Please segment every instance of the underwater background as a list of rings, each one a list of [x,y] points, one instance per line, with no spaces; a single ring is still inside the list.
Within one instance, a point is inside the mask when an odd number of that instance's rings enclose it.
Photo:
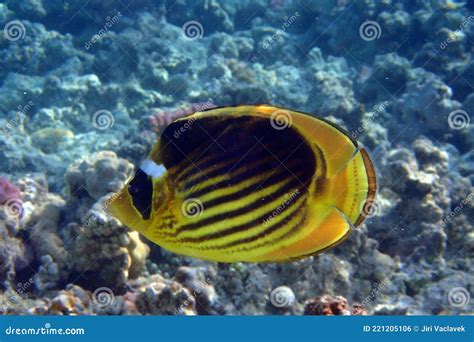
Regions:
[[[373,314],[383,315],[428,314],[473,314],[474,273],[473,126],[470,122],[474,109],[474,2],[441,0],[330,0],[156,1],[134,0],[100,1],[13,0],[0,3],[0,314],[221,315],[304,314],[328,315]],[[217,106],[266,103],[312,113],[341,125],[370,151],[378,173],[378,196],[365,221],[346,241],[328,252],[293,263],[244,264],[218,264],[173,254],[141,238],[102,210],[108,197],[123,186],[150,150],[160,133],[170,122],[189,113]]]

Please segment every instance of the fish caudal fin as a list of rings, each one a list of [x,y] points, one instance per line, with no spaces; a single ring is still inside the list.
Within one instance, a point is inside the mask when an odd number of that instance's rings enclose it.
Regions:
[[[375,170],[366,150],[364,148],[360,148],[349,162],[337,173],[331,179],[332,189],[330,195],[334,204],[349,220],[356,227],[360,225],[366,217],[375,198],[377,188]]]

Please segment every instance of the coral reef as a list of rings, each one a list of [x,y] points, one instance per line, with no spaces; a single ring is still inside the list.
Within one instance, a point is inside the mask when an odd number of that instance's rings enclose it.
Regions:
[[[474,105],[473,12],[472,2],[436,1],[307,1],[173,1],[91,2],[21,1],[9,0],[0,5],[0,50],[2,91],[0,101],[0,312],[8,314],[107,315],[132,314],[202,315],[377,314],[389,315],[430,314],[474,314],[473,303],[462,299],[473,296],[474,221],[473,192],[474,170],[474,128],[472,118]],[[244,104],[269,103],[318,115],[340,125],[367,148],[377,167],[379,186],[377,199],[364,222],[343,244],[323,254],[288,264],[215,264],[173,254],[145,240],[106,213],[110,196],[124,185],[149,152],[159,134],[173,120],[211,107]]]
[[[169,280],[166,280],[157,275],[147,281],[146,285],[137,291],[136,296],[137,309],[143,314],[182,315],[196,315],[195,299],[191,294],[191,292],[180,284]]]
[[[217,107],[210,102],[204,102],[202,103],[193,103],[189,105],[189,107],[174,109],[167,111],[162,110],[158,109],[153,111],[153,113],[147,118],[148,124],[153,131],[160,132],[168,125],[175,120],[196,112],[203,111],[209,109]]]
[[[65,180],[72,195],[80,197],[82,192],[85,190],[89,196],[96,200],[98,200],[107,194],[118,191],[124,184],[124,183],[132,174],[134,166],[126,160],[117,157],[115,153],[111,151],[101,151],[87,159],[79,161],[71,165],[65,176]]]
[[[360,304],[353,304],[352,309],[349,306],[347,299],[341,296],[332,297],[325,294],[324,296],[313,298],[306,301],[304,309],[304,315],[346,315],[365,315],[366,313]]]
[[[107,214],[107,209],[110,197],[123,186],[133,172],[133,165],[127,161],[117,157],[115,153],[108,151],[102,151],[85,159],[72,164],[65,176],[72,197],[69,205],[73,206],[82,205],[83,209],[77,212],[77,222],[68,223],[64,231],[65,238],[68,242],[69,256],[69,263],[72,272],[76,273],[87,282],[89,286],[105,286],[113,288],[123,288],[127,282],[128,278],[136,278],[144,267],[149,248],[140,239],[137,232],[132,232],[122,226],[120,222]],[[94,274],[93,279],[88,280],[88,274]]]
[[[5,204],[13,199],[20,199],[20,190],[14,185],[4,177],[0,177],[0,203],[1,205],[5,205]]]

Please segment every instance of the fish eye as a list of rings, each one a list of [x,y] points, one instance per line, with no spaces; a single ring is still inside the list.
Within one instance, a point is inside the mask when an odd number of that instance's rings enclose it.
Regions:
[[[138,169],[128,187],[128,191],[132,199],[132,203],[133,205],[141,215],[144,220],[149,220],[151,213],[152,198],[153,192],[153,183],[151,177],[146,174],[142,169]]]

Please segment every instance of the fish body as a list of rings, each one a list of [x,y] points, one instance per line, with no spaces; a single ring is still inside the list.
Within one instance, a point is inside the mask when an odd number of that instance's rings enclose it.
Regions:
[[[109,211],[124,224],[136,230],[155,243],[172,252],[218,262],[283,262],[301,259],[321,252],[338,244],[348,236],[352,228],[362,223],[376,194],[376,177],[374,168],[366,151],[342,129],[328,121],[291,110],[264,105],[216,108],[196,113],[175,121],[164,130],[148,157],[125,187],[111,200]]]

